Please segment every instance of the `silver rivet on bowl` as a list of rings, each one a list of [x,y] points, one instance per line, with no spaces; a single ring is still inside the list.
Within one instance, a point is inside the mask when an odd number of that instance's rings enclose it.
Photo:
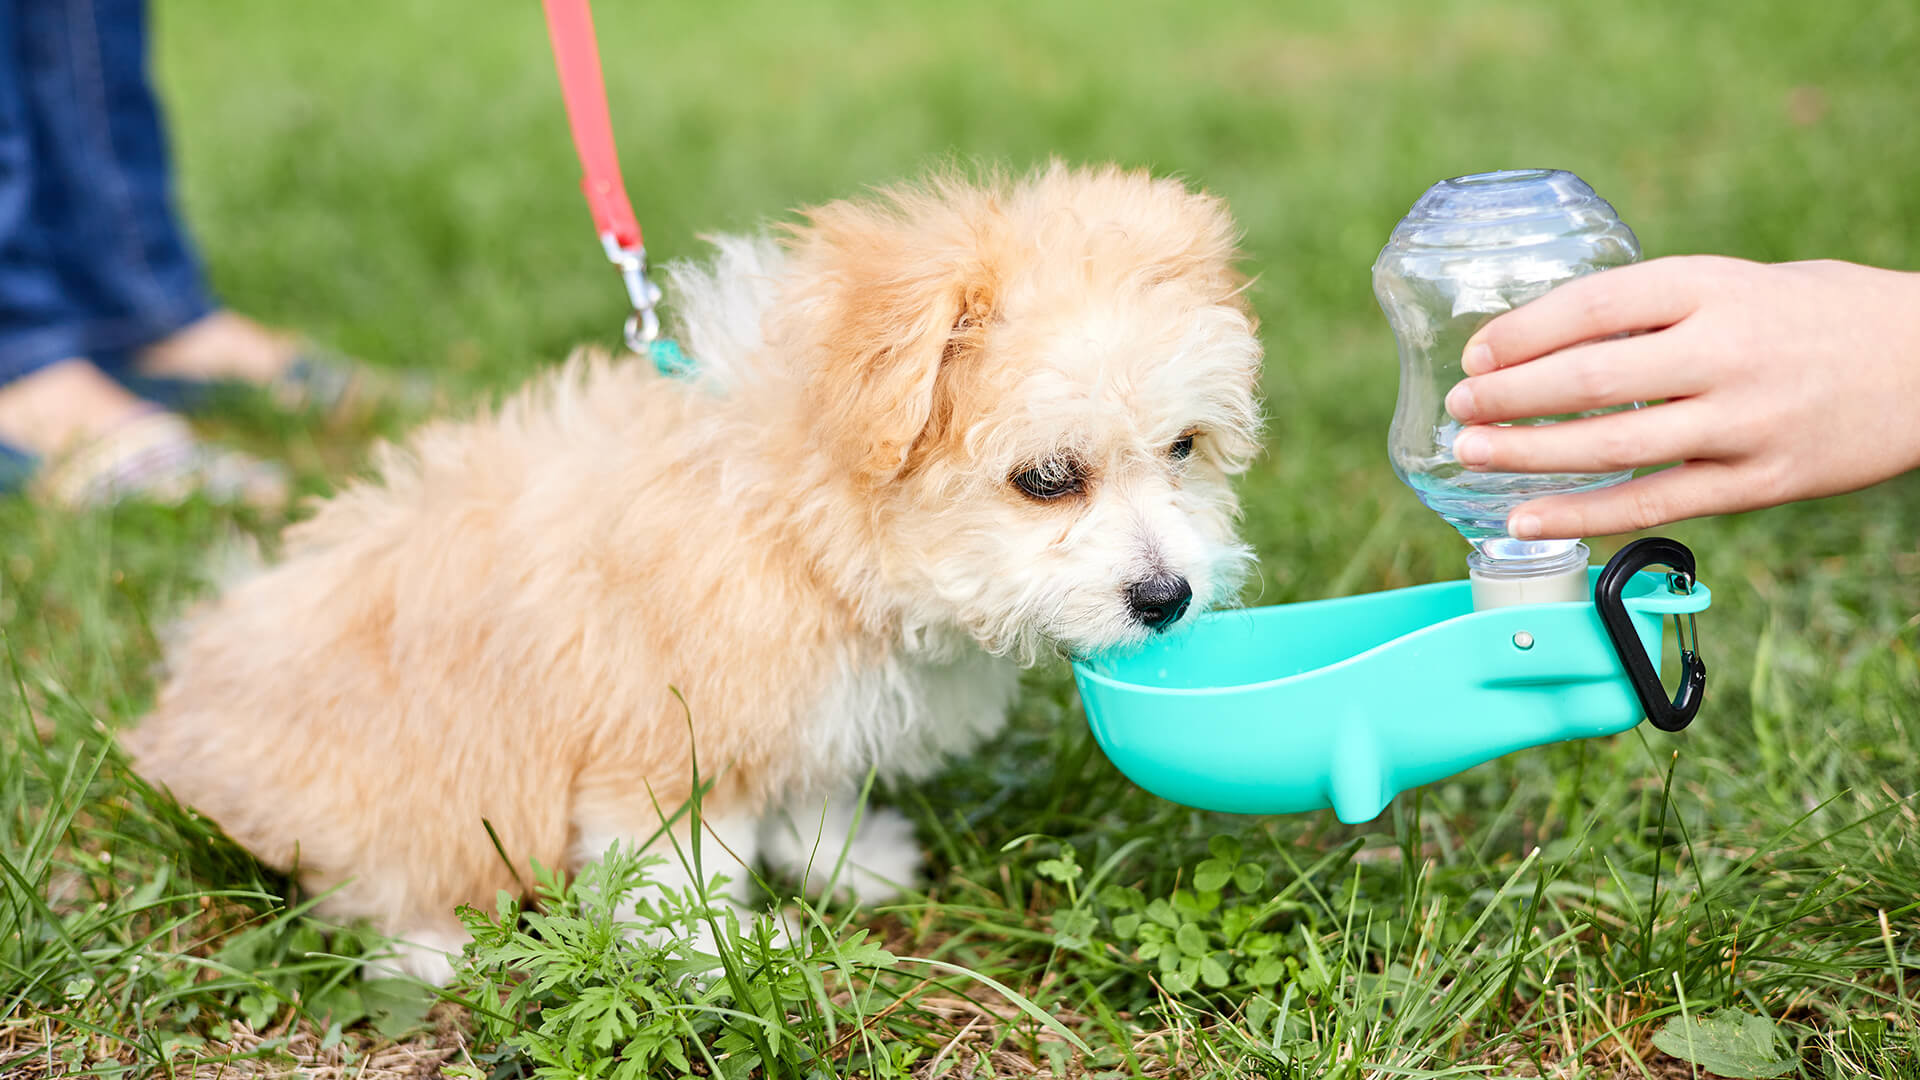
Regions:
[[[1529,632],[1523,630],[1515,633],[1512,639],[1514,646],[1521,650],[1531,649],[1535,643],[1533,635]]]

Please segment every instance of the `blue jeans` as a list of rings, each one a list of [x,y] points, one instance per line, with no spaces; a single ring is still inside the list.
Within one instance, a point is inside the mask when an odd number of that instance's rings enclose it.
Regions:
[[[0,384],[66,358],[126,356],[207,314],[213,307],[195,253],[173,213],[167,149],[155,96],[148,81],[146,0],[0,0]]]

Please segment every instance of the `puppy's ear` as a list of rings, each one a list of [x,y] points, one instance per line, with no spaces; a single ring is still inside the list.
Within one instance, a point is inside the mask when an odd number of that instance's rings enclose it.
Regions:
[[[790,309],[809,324],[795,336],[806,343],[806,399],[816,430],[828,440],[842,467],[863,483],[878,486],[898,477],[933,418],[939,378],[946,365],[964,362],[994,314],[996,277],[988,247],[992,206],[985,194],[958,188],[931,192],[892,192],[886,205],[831,204],[813,211],[794,235],[803,302]]]

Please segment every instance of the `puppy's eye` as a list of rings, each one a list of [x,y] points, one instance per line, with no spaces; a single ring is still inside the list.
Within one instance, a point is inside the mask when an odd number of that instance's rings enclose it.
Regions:
[[[1184,434],[1169,447],[1168,456],[1175,461],[1182,461],[1189,457],[1193,452],[1196,433],[1190,432]]]
[[[1036,500],[1049,501],[1082,492],[1085,486],[1084,469],[1076,462],[1064,459],[1050,459],[1039,464],[1015,473],[1010,478],[1010,482],[1028,496]]]

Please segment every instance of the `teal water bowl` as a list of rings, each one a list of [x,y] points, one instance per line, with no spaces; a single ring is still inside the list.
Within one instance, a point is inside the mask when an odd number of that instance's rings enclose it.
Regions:
[[[1692,579],[1691,553],[1684,574],[1614,571],[1621,557],[1589,576],[1613,575],[1614,614],[1604,619],[1602,601],[1537,604],[1474,612],[1470,582],[1462,580],[1342,598],[1202,614],[1188,628],[1132,653],[1076,662],[1075,676],[1092,732],[1110,761],[1133,782],[1159,797],[1200,809],[1247,814],[1282,814],[1330,808],[1349,825],[1375,819],[1396,794],[1531,746],[1625,732],[1666,705],[1647,698],[1646,682],[1661,696],[1657,672],[1666,618],[1689,617],[1709,607],[1710,591]],[[1685,727],[1704,687],[1704,670],[1683,636],[1684,680],[1696,683],[1685,717],[1663,728]],[[1623,656],[1606,627],[1609,620],[1637,637],[1642,654]]]

